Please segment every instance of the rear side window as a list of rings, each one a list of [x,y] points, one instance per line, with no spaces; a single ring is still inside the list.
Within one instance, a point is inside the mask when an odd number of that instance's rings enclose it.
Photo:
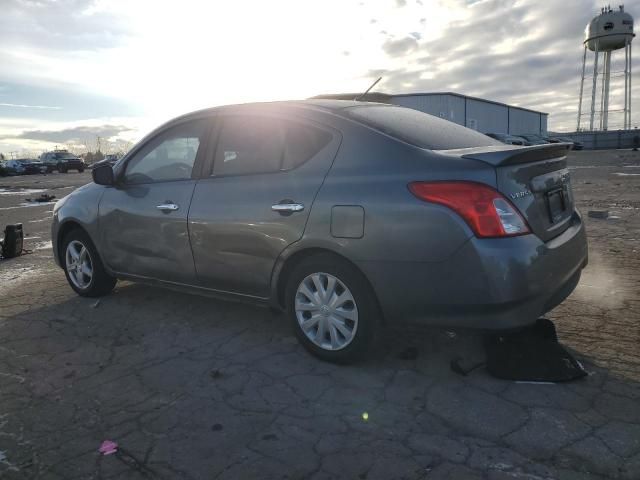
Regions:
[[[259,116],[240,115],[223,117],[217,144],[212,175],[241,175],[282,171],[294,168],[309,160],[329,143],[332,135],[319,129],[309,126],[279,119]]]
[[[500,145],[499,142],[485,135],[443,119],[412,109],[395,106],[357,106],[345,109],[348,116],[357,121],[405,142],[423,148],[434,150],[441,150]]]

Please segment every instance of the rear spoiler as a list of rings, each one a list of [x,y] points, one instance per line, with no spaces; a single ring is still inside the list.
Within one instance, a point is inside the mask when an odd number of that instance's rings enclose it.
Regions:
[[[566,158],[567,152],[572,149],[572,143],[556,143],[530,146],[497,145],[459,149],[445,150],[435,150],[434,152],[442,155],[482,161],[495,167],[502,166],[540,161],[551,159],[562,159]]]

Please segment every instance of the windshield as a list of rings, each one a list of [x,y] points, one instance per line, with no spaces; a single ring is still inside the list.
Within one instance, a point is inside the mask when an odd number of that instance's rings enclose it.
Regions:
[[[388,105],[363,105],[345,109],[348,116],[357,121],[405,142],[423,148],[435,150],[441,150],[500,145],[501,143],[481,133],[443,119],[412,109]]]
[[[77,157],[67,152],[61,152],[59,153],[55,153],[55,158],[58,159],[77,159]]]

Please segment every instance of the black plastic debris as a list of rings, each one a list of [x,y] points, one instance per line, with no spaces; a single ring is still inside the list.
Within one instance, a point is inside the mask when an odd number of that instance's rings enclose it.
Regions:
[[[554,324],[549,319],[538,319],[535,325],[513,332],[485,336],[486,365],[487,371],[492,375],[498,378],[517,381],[546,382],[564,382],[585,377],[587,373],[582,366],[558,341]]]
[[[462,357],[457,357],[450,362],[450,366],[451,370],[460,375],[466,376],[478,368],[485,365],[485,362],[479,362],[468,364]]]
[[[601,219],[605,219],[608,218],[609,212],[606,210],[589,210],[587,215],[591,218]]]
[[[55,195],[51,195],[43,193],[38,197],[32,199],[27,197],[26,201],[31,202],[45,203],[50,202],[56,198]]]

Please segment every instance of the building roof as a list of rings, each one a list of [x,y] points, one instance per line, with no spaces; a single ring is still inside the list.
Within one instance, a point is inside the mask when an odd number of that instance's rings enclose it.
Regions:
[[[354,100],[359,97],[359,101],[364,101],[386,103],[390,103],[391,99],[396,95],[392,95],[380,92],[370,92],[363,96],[363,92],[359,92],[357,93],[351,93],[329,94],[318,95],[310,98],[311,100],[320,99],[345,100]]]
[[[391,103],[392,99],[398,97],[434,96],[448,95],[497,105],[530,112],[543,115],[548,115],[548,113],[535,110],[523,107],[511,105],[504,103],[466,95],[453,92],[419,92],[399,94],[389,94],[381,92],[370,92],[361,98],[362,101],[368,101],[386,103]],[[313,99],[345,99],[352,100],[357,97],[362,95],[362,93],[345,93],[343,94],[328,94],[311,97]]]

